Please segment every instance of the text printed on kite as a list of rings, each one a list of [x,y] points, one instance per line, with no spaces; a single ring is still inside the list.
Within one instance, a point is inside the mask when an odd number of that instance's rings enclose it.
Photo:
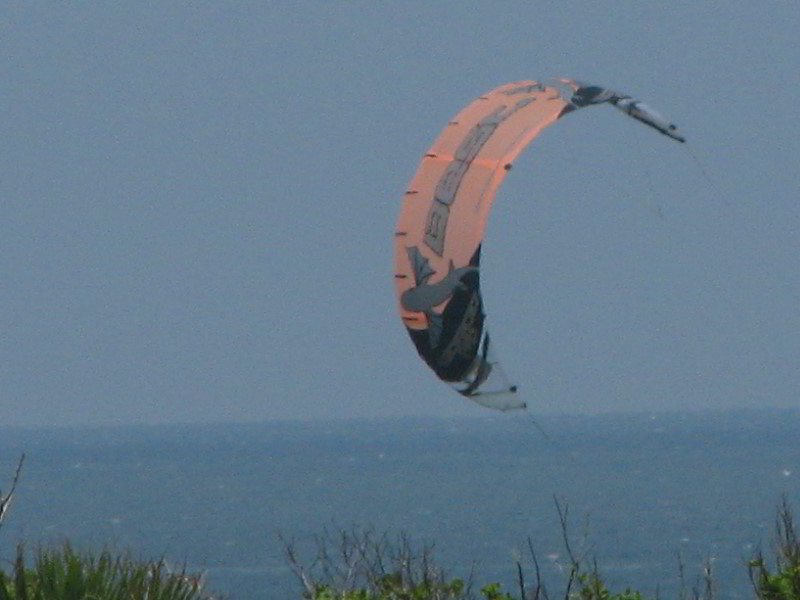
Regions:
[[[481,245],[496,192],[517,157],[543,129],[570,112],[588,106],[607,103],[678,142],[686,141],[676,126],[644,103],[610,89],[566,79],[558,79],[550,82],[523,81],[503,85],[476,99],[451,120],[425,155],[407,189],[395,233],[394,279],[401,318],[420,356],[440,379],[448,383],[461,394],[482,405],[501,410],[525,408],[515,385],[511,384],[496,356],[493,340],[489,336],[480,288],[480,263]]]

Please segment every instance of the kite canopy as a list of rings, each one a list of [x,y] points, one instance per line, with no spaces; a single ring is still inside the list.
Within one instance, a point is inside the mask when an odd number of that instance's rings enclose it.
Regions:
[[[595,104],[607,103],[675,140],[685,142],[674,125],[642,102],[609,89],[565,79],[545,83],[525,81],[503,85],[475,100],[450,121],[423,159],[407,190],[395,233],[395,285],[401,317],[420,355],[440,379],[449,383],[462,394],[483,405],[503,410],[525,407],[496,359],[486,326],[479,277],[481,244],[495,194],[517,156],[542,130],[573,110]]]

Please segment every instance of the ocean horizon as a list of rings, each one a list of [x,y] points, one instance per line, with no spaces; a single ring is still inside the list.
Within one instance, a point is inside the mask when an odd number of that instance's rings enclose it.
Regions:
[[[301,598],[301,588],[283,557],[278,533],[294,540],[301,557],[310,563],[317,534],[353,527],[409,537],[416,545],[433,544],[436,561],[449,576],[467,578],[472,571],[477,584],[497,581],[516,593],[516,559],[521,558],[530,579],[534,575],[527,548],[530,538],[550,592],[562,589],[566,556],[555,502],[568,509],[571,546],[594,558],[613,591],[631,587],[646,594],[677,597],[680,584],[679,561],[684,566],[685,586],[694,587],[705,563],[711,564],[720,598],[752,598],[745,561],[760,547],[770,556],[776,510],[782,499],[800,500],[800,410],[765,410],[579,415],[535,415],[536,424],[524,413],[452,418],[428,417],[320,421],[36,428],[0,427],[0,489],[7,490],[22,451],[26,456],[16,496],[0,533],[0,559],[7,566],[18,543],[57,545],[68,539],[78,549],[129,551],[135,557],[158,558],[206,575],[207,590],[238,600]]]

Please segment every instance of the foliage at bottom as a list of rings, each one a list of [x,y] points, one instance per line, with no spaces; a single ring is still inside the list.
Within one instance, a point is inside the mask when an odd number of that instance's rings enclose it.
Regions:
[[[386,535],[378,536],[372,531],[355,528],[334,533],[326,532],[315,539],[316,554],[311,561],[302,562],[294,543],[281,537],[286,560],[302,585],[302,597],[308,600],[549,600],[554,597],[569,600],[646,600],[647,596],[638,591],[629,589],[619,592],[609,590],[600,573],[597,562],[573,551],[568,534],[567,509],[556,502],[566,553],[569,560],[565,573],[566,579],[560,592],[551,596],[542,579],[533,545],[528,541],[533,573],[526,578],[521,561],[516,563],[518,590],[505,591],[499,583],[490,583],[476,589],[471,573],[468,579],[448,578],[434,562],[432,547],[414,548],[406,536],[390,539]],[[777,512],[774,568],[770,566],[759,549],[747,565],[756,600],[800,600],[800,545],[788,502],[784,499]],[[682,583],[679,600],[714,600],[718,595],[709,560],[698,580],[698,585],[689,589]],[[684,568],[680,565],[682,581]]]
[[[203,591],[203,582],[200,576],[187,574],[184,569],[174,573],[163,560],[139,562],[126,555],[115,555],[107,550],[97,555],[75,551],[68,542],[59,549],[53,550],[39,549],[34,556],[33,567],[26,566],[24,547],[19,545],[10,576],[0,569],[0,600],[199,600],[209,598]]]

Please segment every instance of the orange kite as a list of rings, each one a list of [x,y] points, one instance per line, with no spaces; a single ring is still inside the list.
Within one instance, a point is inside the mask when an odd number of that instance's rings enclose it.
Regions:
[[[542,130],[573,110],[595,104],[607,103],[675,140],[685,142],[676,127],[644,103],[609,89],[565,79],[550,82],[522,81],[501,86],[475,100],[450,121],[423,159],[405,194],[404,204],[397,221],[395,236],[394,280],[401,317],[420,355],[440,379],[449,383],[460,393],[485,406],[505,410],[525,407],[495,357],[487,329],[479,282],[481,244],[495,194],[517,156]]]

